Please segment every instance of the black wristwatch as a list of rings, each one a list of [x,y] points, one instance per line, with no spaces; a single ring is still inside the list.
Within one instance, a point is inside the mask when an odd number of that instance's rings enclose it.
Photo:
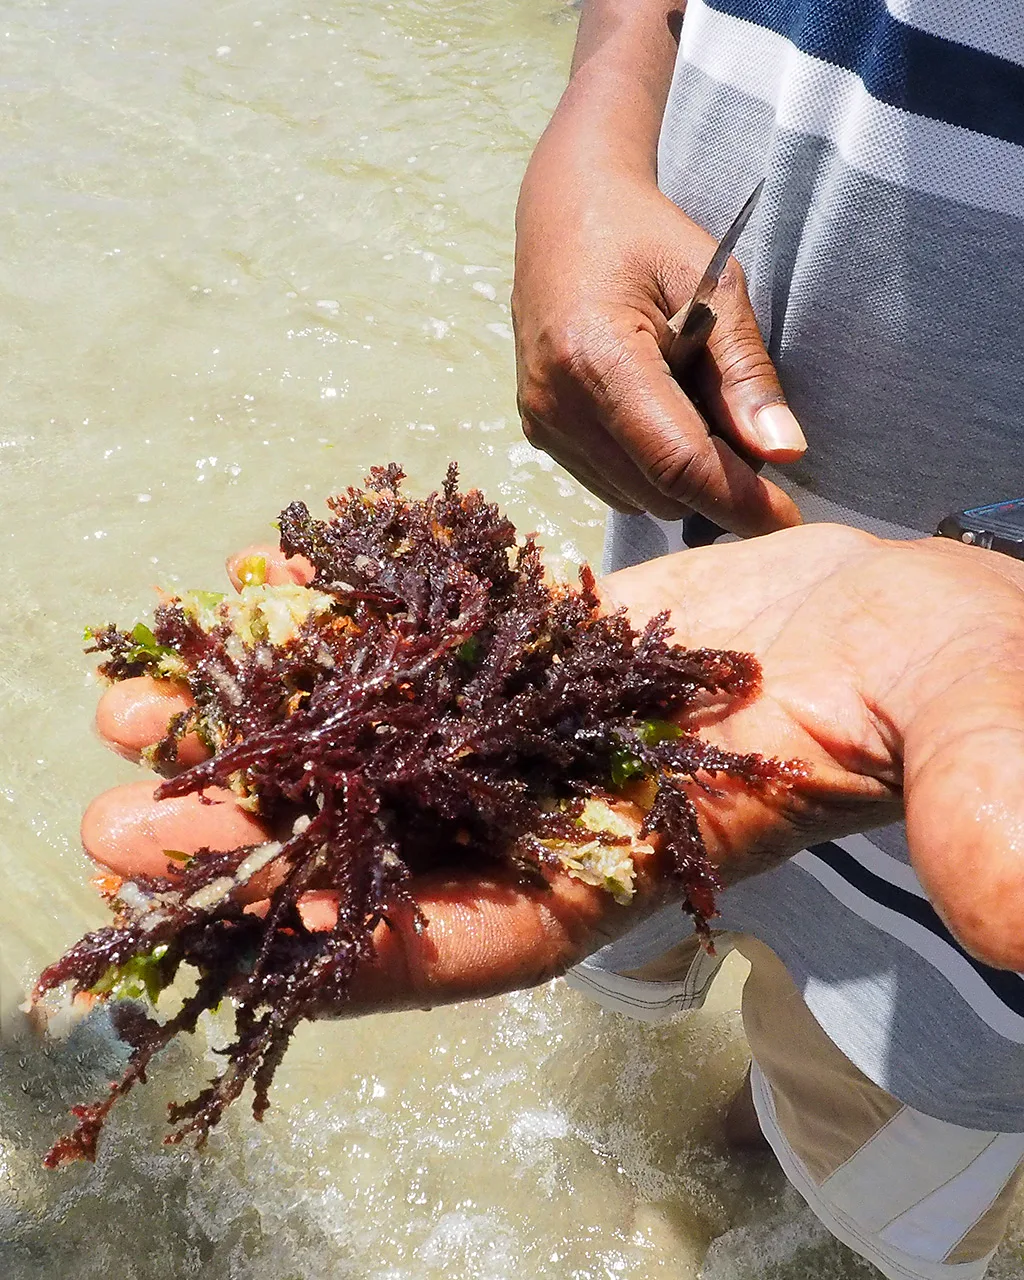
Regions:
[[[958,512],[943,519],[936,530],[937,535],[954,539],[963,543],[1003,553],[1024,561],[1024,498],[1018,498]]]

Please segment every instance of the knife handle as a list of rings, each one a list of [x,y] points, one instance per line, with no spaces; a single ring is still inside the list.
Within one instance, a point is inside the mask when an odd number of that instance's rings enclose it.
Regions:
[[[704,349],[716,322],[716,315],[710,307],[700,302],[695,302],[688,311],[680,327],[676,330],[667,357],[667,362],[675,377],[682,385],[692,363],[699,352]],[[675,329],[671,320],[669,324],[670,329]]]

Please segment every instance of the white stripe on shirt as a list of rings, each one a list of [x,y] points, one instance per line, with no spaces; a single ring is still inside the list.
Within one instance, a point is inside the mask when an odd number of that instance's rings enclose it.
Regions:
[[[994,212],[1018,216],[1024,204],[1024,148],[942,122],[911,114],[872,98],[856,73],[803,54],[786,38],[761,26],[714,11],[700,0],[689,0],[680,49],[682,59],[708,76],[774,108],[778,127],[829,141],[849,167],[899,187]]]

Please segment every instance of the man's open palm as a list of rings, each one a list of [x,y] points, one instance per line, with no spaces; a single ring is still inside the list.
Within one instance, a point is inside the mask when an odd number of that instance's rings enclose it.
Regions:
[[[741,543],[682,553],[614,574],[601,582],[609,606],[625,606],[635,626],[667,608],[681,644],[752,651],[764,667],[761,694],[725,713],[709,708],[699,731],[722,746],[806,762],[807,780],[760,797],[730,783],[718,796],[693,788],[710,853],[726,882],[762,870],[814,841],[862,830],[906,816],[913,864],[934,906],[966,947],[989,964],[1024,970],[1024,567],[1005,557],[939,540],[898,544],[836,526],[810,525]],[[493,874],[473,882],[436,875],[413,883],[429,926],[419,935],[401,912],[376,934],[377,958],[355,983],[350,1011],[441,1003],[530,985],[556,974],[635,923],[639,914],[662,904],[673,891],[655,851],[639,852],[638,903],[623,909],[605,893],[559,873],[548,873],[549,889],[528,888]],[[256,820],[223,792],[212,807],[191,795],[157,803],[150,783],[137,783],[104,794],[86,812],[82,836],[89,854],[121,875],[174,869],[161,851],[249,845],[265,837]],[[175,686],[142,678],[113,686],[102,699],[97,722],[106,740],[129,754],[160,738],[185,695]],[[330,894],[311,895],[305,911],[309,927],[329,927],[333,915]],[[269,576],[303,574],[277,554]]]

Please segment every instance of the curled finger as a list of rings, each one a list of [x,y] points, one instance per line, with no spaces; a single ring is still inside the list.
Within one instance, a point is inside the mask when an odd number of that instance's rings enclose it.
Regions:
[[[232,585],[238,590],[247,585],[285,585],[289,584],[308,585],[314,577],[315,570],[308,560],[300,555],[288,557],[279,547],[268,544],[254,544],[228,557],[225,568]]]
[[[537,420],[524,415],[523,422],[524,434],[531,445],[549,456],[609,507],[627,514],[638,514],[642,509],[629,500],[618,487],[614,473],[602,468],[599,473],[577,451],[570,448],[563,439],[550,432]]]
[[[129,759],[138,760],[144,750],[155,745],[165,737],[172,719],[193,706],[193,698],[184,682],[144,676],[136,676],[116,682],[105,689],[97,705],[95,724],[100,737],[114,750]],[[193,732],[180,739],[177,745],[177,759],[179,764],[186,767],[206,759],[210,752]]]
[[[695,510],[722,527],[741,536],[753,536],[802,523],[798,507],[789,496],[750,467],[725,440],[709,436],[706,423],[670,373],[653,338],[637,334],[634,359],[621,363],[608,374],[605,400],[610,430],[643,474],[664,496]]]
[[[82,818],[81,837],[86,853],[105,869],[127,880],[139,876],[176,876],[184,860],[203,848],[224,852],[264,843],[270,838],[267,828],[255,815],[240,805],[234,794],[221,788],[209,788],[201,795],[194,793],[158,800],[154,794],[158,784],[145,780],[110,789],[92,801]],[[247,899],[265,897],[280,880],[280,869],[272,863],[251,879],[239,896]]]

